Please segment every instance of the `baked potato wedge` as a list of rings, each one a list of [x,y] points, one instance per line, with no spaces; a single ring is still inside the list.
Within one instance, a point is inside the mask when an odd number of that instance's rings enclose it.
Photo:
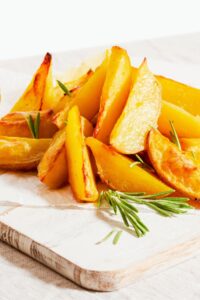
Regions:
[[[157,123],[161,108],[161,89],[159,84],[154,75],[150,71],[147,65],[146,59],[145,58],[139,69],[131,90],[126,104],[121,115],[118,120],[112,131],[110,139],[110,144],[119,152],[126,154],[134,154],[144,150],[146,147],[146,140],[148,133],[152,127],[157,127]]]
[[[43,61],[38,70],[37,70],[30,83],[23,94],[19,99],[14,105],[11,110],[11,112],[22,111],[37,111],[41,110],[44,96],[46,93],[46,97],[45,95],[46,98],[48,93],[47,90],[52,86],[52,82],[51,67],[52,59],[51,54],[47,53],[45,56]]]
[[[99,109],[100,102],[100,98],[102,89],[106,75],[108,62],[108,55],[107,55],[102,63],[95,71],[85,84],[78,90],[74,98],[70,98],[72,100],[67,102],[65,108],[54,116],[53,122],[55,123],[58,128],[62,128],[67,118],[68,112],[72,106],[77,105],[80,111],[80,114],[89,120],[93,120],[92,119],[97,113]]]
[[[30,170],[36,168],[39,162],[47,149],[50,145],[51,139],[37,139],[17,137],[10,137],[0,136],[0,168],[10,170]]]
[[[178,191],[187,196],[193,199],[197,198],[198,200],[200,197],[200,168],[192,157],[190,153],[182,151],[180,151],[176,145],[169,141],[169,139],[161,134],[158,130],[152,129],[148,137],[148,146],[147,150],[151,162],[158,174],[166,183],[173,187]]]
[[[69,91],[71,95],[72,96],[66,95],[65,95],[63,91],[58,84],[54,89],[54,103],[53,107],[54,113],[57,113],[65,108],[66,104],[71,100],[71,97],[74,97],[79,89],[85,84],[92,75],[94,73],[90,68],[87,73],[76,79],[72,81],[66,82],[64,84]]]
[[[30,114],[33,120],[34,121],[38,113],[37,111],[31,111],[29,112],[15,112],[7,114],[7,115],[0,119],[0,135],[3,136],[23,137],[27,137],[31,138],[32,136],[31,132],[28,125],[27,120],[27,119]],[[51,110],[47,110],[45,111],[41,111],[40,114],[39,138],[48,138],[52,137],[57,130],[57,127],[52,122],[53,111]]]
[[[156,78],[159,82],[161,86],[162,90],[162,99],[166,101],[176,105],[182,108],[188,112],[196,116],[196,115],[200,115],[200,89],[196,88],[190,86],[176,81],[159,75],[155,75]],[[137,68],[133,67],[133,73],[135,77],[137,73]]]
[[[94,137],[95,137],[105,143],[108,143],[109,141],[110,134],[114,126],[122,111],[128,96],[130,88],[131,82],[132,71],[131,64],[127,51],[117,46],[111,48],[111,53],[108,65],[108,69],[102,91],[100,103],[100,107],[98,115],[97,123],[94,132]]]
[[[91,136],[86,139],[86,144],[90,147],[95,159],[99,175],[102,181],[112,188],[120,191],[131,192],[145,192],[151,194],[164,191],[168,191],[170,188],[157,178],[153,175],[148,172],[141,167],[137,165],[131,166],[133,161],[127,157],[122,155],[117,152],[110,146],[104,144],[100,141]]]
[[[66,129],[64,128],[57,132],[54,136],[51,144],[48,149],[45,153],[38,166],[38,176],[41,182],[42,182],[48,186],[53,189],[58,188],[62,186],[67,183],[67,164],[65,144],[66,136]],[[91,134],[93,128],[89,121],[81,116],[81,122],[85,135]]]
[[[75,106],[70,109],[68,116],[66,130],[66,148],[68,168],[69,180],[72,190],[75,196],[78,201],[83,201],[92,202],[96,201],[98,197],[98,193],[93,172],[88,150],[85,142],[85,138],[83,130],[81,123],[81,119],[79,110],[77,106]],[[88,134],[91,135],[92,131]]]
[[[174,125],[174,126],[179,137],[188,138],[200,138],[200,118],[197,116],[195,116],[188,112],[182,108],[177,106],[176,105],[169,102],[163,100],[162,103],[161,113],[158,120],[158,127],[160,132],[165,135],[169,137],[170,135],[171,128],[170,123],[169,121],[173,121]]]

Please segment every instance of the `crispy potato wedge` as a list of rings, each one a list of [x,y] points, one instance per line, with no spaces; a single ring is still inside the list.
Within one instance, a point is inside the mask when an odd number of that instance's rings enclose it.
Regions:
[[[103,87],[102,92],[100,103],[100,108],[99,112],[96,126],[94,132],[94,136],[105,143],[109,142],[110,134],[114,126],[122,111],[124,106],[127,99],[130,88],[132,72],[131,64],[127,51],[117,46],[113,46],[111,52],[110,59],[108,65],[108,70],[106,76],[105,82]]]
[[[85,138],[81,124],[80,112],[77,106],[73,106],[70,110],[68,114],[68,119],[66,129],[66,148],[68,168],[69,180],[72,190],[75,196],[78,201],[86,201],[91,202],[96,201],[98,197],[98,193],[93,172],[88,150],[85,142]],[[93,134],[91,131],[89,135]]]
[[[163,134],[167,136],[171,136],[170,135],[171,128],[169,120],[173,121],[174,125],[174,126],[179,137],[188,138],[196,138],[200,137],[200,118],[191,114],[182,108],[179,107],[173,104],[163,100],[162,103],[161,113],[158,120],[158,125],[159,131]]]
[[[80,114],[89,120],[93,120],[92,119],[97,113],[99,109],[101,92],[106,75],[108,62],[108,55],[107,55],[102,63],[95,71],[89,79],[83,86],[83,87],[78,90],[74,98],[71,99],[71,101],[67,102],[65,108],[61,111],[59,112],[55,115],[53,120],[55,124],[56,124],[58,128],[62,128],[67,118],[68,112],[72,106],[77,105],[80,111]]]
[[[29,115],[33,116],[32,117],[34,121],[37,115],[39,113],[35,111],[31,111],[29,112],[16,112],[10,113],[5,116],[1,119],[0,120],[0,135],[3,136],[23,137],[27,137],[31,138],[32,136],[31,132],[28,125],[27,120],[28,115]],[[57,130],[57,128],[52,122],[53,111],[51,110],[47,110],[45,111],[41,111],[40,114],[39,138],[48,138],[52,137]]]
[[[165,191],[168,191],[170,188],[157,178],[156,177],[137,165],[131,167],[132,160],[125,156],[116,152],[112,147],[104,144],[100,141],[92,137],[88,137],[86,140],[86,143],[91,149],[95,159],[99,175],[102,181],[106,183],[110,187],[117,190],[121,191],[130,192],[139,192],[143,191],[149,194]]]
[[[119,152],[126,154],[133,154],[142,151],[146,148],[146,138],[149,132],[152,127],[157,127],[157,121],[160,113],[161,107],[161,91],[160,86],[153,74],[149,70],[145,59],[138,70],[138,73],[136,77],[132,88],[128,98],[127,102],[121,115],[113,129],[111,134],[110,141],[111,145]]]
[[[150,132],[148,139],[148,154],[152,164],[155,169],[160,177],[167,183],[183,194],[191,198],[200,198],[200,168],[195,161],[188,152],[180,151],[176,145],[170,142],[168,138],[163,136],[159,131],[152,129]]]
[[[22,111],[37,111],[41,110],[42,106],[42,103],[45,92],[46,86],[48,86],[52,84],[51,82],[49,83],[51,80],[51,74],[48,73],[51,72],[51,65],[52,59],[51,54],[47,53],[45,56],[43,61],[38,70],[37,70],[30,83],[23,94],[20,98],[11,109],[11,112]]]
[[[72,81],[66,82],[64,84],[70,92],[71,94],[71,96],[65,95],[62,89],[61,89],[58,84],[54,89],[54,103],[53,107],[54,113],[57,113],[65,108],[66,104],[72,99],[70,98],[72,97],[76,97],[75,96],[78,91],[88,80],[92,75],[94,73],[90,68],[87,73],[76,79]]]
[[[67,183],[67,163],[65,145],[66,135],[65,128],[61,129],[54,136],[49,148],[48,148],[38,166],[38,176],[41,181],[45,184],[51,188],[58,188],[62,186]],[[90,134],[93,130],[91,123],[85,118],[81,117],[81,122],[85,135]]]
[[[200,89],[196,88],[190,86],[176,81],[159,75],[155,75],[155,76],[159,82],[162,88],[162,97],[164,100],[176,105],[184,109],[190,113],[194,115],[200,115]],[[136,76],[137,72],[137,68],[133,67],[133,72]]]
[[[30,170],[36,168],[38,164],[44,153],[50,145],[51,139],[37,139],[17,137],[10,137],[0,136],[0,168],[12,170]]]

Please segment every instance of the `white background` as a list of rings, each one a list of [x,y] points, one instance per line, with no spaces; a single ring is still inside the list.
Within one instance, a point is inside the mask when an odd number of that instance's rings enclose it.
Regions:
[[[0,59],[5,59],[45,53],[47,51],[61,51],[85,47],[101,45],[108,43],[116,44],[120,42],[185,33],[200,31],[200,0],[194,0],[187,1],[183,0],[121,0],[30,0],[0,0]]]

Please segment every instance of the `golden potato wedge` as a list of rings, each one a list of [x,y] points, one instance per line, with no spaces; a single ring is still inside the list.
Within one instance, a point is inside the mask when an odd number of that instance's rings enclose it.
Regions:
[[[196,138],[200,137],[200,118],[191,114],[182,108],[179,107],[169,102],[163,100],[162,103],[161,113],[158,120],[158,125],[159,131],[163,134],[167,136],[170,136],[171,127],[169,121],[173,121],[174,125],[174,126],[179,137],[188,138]]]
[[[51,81],[51,76],[49,73],[51,70],[51,65],[52,59],[51,54],[47,53],[45,56],[43,61],[39,68],[33,77],[30,83],[23,94],[20,98],[11,109],[11,112],[22,111],[37,111],[41,110],[43,98],[45,93],[46,85],[50,86],[53,83],[47,81]]]
[[[145,59],[138,70],[138,73],[135,79],[134,83],[123,111],[112,131],[111,135],[110,140],[111,145],[119,152],[126,154],[133,154],[141,151],[146,148],[146,138],[149,132],[152,127],[157,127],[157,121],[160,113],[161,107],[161,91],[160,86],[153,74],[149,70]]]
[[[23,137],[32,137],[32,135],[27,122],[27,118],[30,114],[32,117],[34,121],[37,115],[39,113],[35,111],[31,111],[29,112],[16,112],[10,113],[5,116],[1,119],[0,120],[0,135],[4,136]],[[48,138],[52,137],[57,130],[57,127],[52,122],[53,111],[51,110],[47,110],[45,111],[41,111],[40,114],[39,138]]]
[[[130,88],[132,72],[131,64],[127,51],[117,46],[113,46],[111,52],[110,59],[108,65],[108,70],[106,76],[105,82],[103,87],[100,102],[100,107],[98,115],[97,123],[94,132],[94,137],[95,137],[105,143],[109,142],[110,134],[114,126],[122,111],[124,106],[127,99]]]
[[[70,96],[69,95],[65,95],[63,91],[60,87],[58,84],[54,89],[54,103],[53,107],[54,113],[57,113],[64,109],[66,105],[71,99],[73,96],[74,98],[77,92],[88,80],[92,75],[94,73],[90,68],[87,73],[81,76],[81,77],[69,82],[65,82],[64,84],[70,92],[71,94],[71,97]]]
[[[67,181],[67,164],[66,160],[65,141],[65,127],[63,130],[59,130],[54,136],[52,142],[49,147],[47,151],[45,153],[38,166],[38,176],[40,180],[41,181],[51,188],[58,188],[64,185]]]
[[[160,177],[167,183],[183,194],[191,198],[200,198],[200,167],[196,163],[194,159],[186,152],[180,151],[176,145],[170,142],[168,138],[163,136],[158,130],[152,129],[150,132],[148,139],[148,146],[147,151],[152,164],[155,169]]]
[[[37,139],[17,137],[10,137],[0,136],[0,168],[11,170],[30,170],[36,168],[38,164],[44,153],[50,145],[51,139]]]
[[[107,55],[102,63],[95,71],[83,87],[78,90],[74,98],[71,99],[71,101],[67,102],[65,108],[61,111],[59,112],[55,115],[53,120],[55,124],[56,124],[58,128],[62,128],[67,118],[68,112],[72,106],[77,105],[80,111],[80,114],[89,120],[93,120],[92,119],[97,113],[99,109],[101,92],[105,78],[107,70],[108,60],[108,55]]]
[[[38,166],[38,176],[41,181],[45,184],[51,188],[58,188],[64,185],[67,181],[67,165],[65,145],[66,135],[65,128],[61,129],[54,136],[49,148],[48,148]],[[91,134],[93,130],[92,126],[88,120],[82,117],[81,118],[81,122],[85,135]]]
[[[170,188],[157,178],[139,166],[137,165],[131,167],[132,160],[127,157],[122,155],[117,152],[110,146],[104,144],[100,141],[92,137],[88,137],[86,140],[86,143],[91,149],[95,159],[99,175],[102,181],[106,183],[110,187],[117,190],[121,191],[130,192],[145,192],[151,194],[164,191],[168,191]]]
[[[161,86],[162,90],[162,97],[163,99],[184,109],[188,112],[196,116],[196,115],[200,115],[200,89],[196,88],[190,86],[176,81],[159,75],[155,75]],[[137,68],[133,67],[133,72],[136,77],[137,69]]]
[[[96,201],[98,197],[98,193],[93,172],[88,150],[85,142],[85,138],[81,124],[80,112],[77,106],[73,106],[70,110],[68,114],[68,119],[66,129],[66,148],[68,168],[69,180],[72,190],[75,196],[78,201],[86,201],[91,202]]]
[[[162,98],[167,101],[172,103],[180,107],[181,107],[190,113],[194,115],[200,115],[200,89],[192,87],[162,76],[156,76],[162,87]]]

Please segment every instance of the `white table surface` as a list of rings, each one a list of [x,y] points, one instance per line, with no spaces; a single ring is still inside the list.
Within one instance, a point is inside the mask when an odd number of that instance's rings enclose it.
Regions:
[[[35,261],[4,244],[0,242],[0,300],[22,300],[41,299],[45,300],[56,299],[85,299],[89,300],[94,299],[106,299],[110,300],[119,299],[159,299],[180,299],[193,300],[200,299],[200,283],[199,279],[200,271],[199,267],[200,263],[200,256],[195,256],[189,260],[150,277],[139,280],[135,283],[128,287],[115,292],[105,293],[92,292],[84,290]],[[163,61],[174,63],[174,66],[186,64],[185,65],[195,68],[200,75],[200,34],[194,34],[177,37],[160,39],[143,42],[135,42],[135,52],[137,56],[146,56],[151,59],[160,59]],[[13,65],[12,61],[0,61],[0,67],[11,71]],[[33,58],[32,67],[34,68],[35,62]]]

